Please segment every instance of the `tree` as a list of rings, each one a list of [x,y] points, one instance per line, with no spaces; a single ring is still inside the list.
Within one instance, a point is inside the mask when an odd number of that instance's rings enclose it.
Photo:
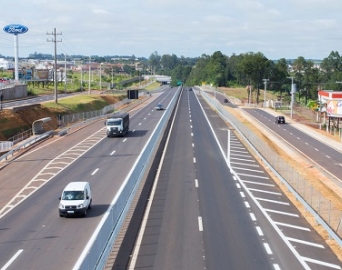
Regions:
[[[226,81],[227,61],[227,57],[223,55],[220,51],[216,51],[210,58],[209,62],[207,66],[207,76],[206,80],[216,86],[224,86],[226,85]]]
[[[242,60],[239,65],[239,70],[244,73],[245,73],[250,82],[250,86],[255,86],[257,90],[256,97],[256,103],[259,103],[260,90],[260,86],[262,83],[262,79],[266,77],[265,75],[269,72],[270,62],[263,54],[259,52],[255,54],[251,52],[250,53],[244,54]],[[249,92],[248,93],[248,101],[251,98]]]
[[[161,60],[161,56],[160,55],[159,56],[157,51],[156,51],[150,55],[149,59],[149,63],[151,67],[151,74],[153,74],[153,70],[155,72],[159,69]]]

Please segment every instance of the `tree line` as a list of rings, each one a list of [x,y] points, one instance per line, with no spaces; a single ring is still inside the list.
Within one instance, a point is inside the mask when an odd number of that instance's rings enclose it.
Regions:
[[[260,52],[255,53],[251,52],[235,55],[227,56],[218,51],[209,56],[205,54],[197,58],[191,58],[179,57],[167,54],[161,56],[156,52],[152,53],[148,60],[148,64],[154,73],[162,74],[171,76],[173,85],[179,82],[189,86],[206,84],[218,87],[247,87],[251,86],[255,94],[257,104],[260,100],[260,89],[264,89],[264,83],[267,82],[267,90],[276,92],[285,95],[290,95],[292,80],[295,85],[297,98],[301,99],[304,98],[306,105],[308,100],[317,100],[319,90],[342,90],[342,58],[337,51],[333,51],[325,58],[321,61],[320,65],[315,65],[314,61],[306,59],[301,56],[293,60],[287,60],[284,58],[277,60],[271,60],[266,57]]]

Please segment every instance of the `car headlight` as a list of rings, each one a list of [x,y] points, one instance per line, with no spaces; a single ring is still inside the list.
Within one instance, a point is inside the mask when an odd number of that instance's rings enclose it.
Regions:
[[[83,208],[85,206],[82,204],[80,204],[76,207],[79,208]]]
[[[59,208],[61,209],[65,209],[65,206],[63,204],[59,204]]]

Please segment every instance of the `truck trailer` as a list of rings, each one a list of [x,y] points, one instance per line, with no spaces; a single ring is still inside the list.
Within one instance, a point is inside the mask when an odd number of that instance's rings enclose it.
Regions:
[[[106,119],[105,124],[107,131],[107,137],[121,136],[125,136],[129,129],[129,113],[125,112],[117,112],[115,113],[114,113]]]

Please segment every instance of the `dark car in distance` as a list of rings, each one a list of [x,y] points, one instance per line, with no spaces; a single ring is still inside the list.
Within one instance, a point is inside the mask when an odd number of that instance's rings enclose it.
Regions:
[[[275,120],[275,123],[280,124],[285,124],[285,117],[283,116],[277,116]]]

